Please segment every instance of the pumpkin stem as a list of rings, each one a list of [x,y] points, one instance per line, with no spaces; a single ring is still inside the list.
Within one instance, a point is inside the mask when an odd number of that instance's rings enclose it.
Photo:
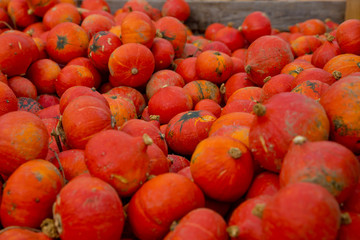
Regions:
[[[352,221],[351,217],[348,212],[343,212],[345,213],[341,213],[341,224],[344,225],[348,225],[352,223]]]
[[[227,27],[233,27],[234,23],[232,22],[228,22],[227,25]]]
[[[292,141],[293,141],[293,143],[297,145],[301,145],[305,143],[307,141],[306,137],[298,135],[299,136],[294,137]]]
[[[335,38],[333,35],[326,33],[325,34],[326,39],[328,42],[332,42]]]
[[[228,234],[231,238],[235,238],[239,236],[240,231],[238,226],[234,225],[232,226],[230,226],[226,228],[226,230]]]
[[[263,214],[263,212],[265,208],[266,205],[263,203],[258,203],[260,204],[256,204],[254,208],[252,209],[252,213],[253,215],[258,217],[261,218],[262,218]]]
[[[77,9],[80,14],[82,14],[86,12],[89,12],[90,10],[83,8],[78,7]]]
[[[339,71],[333,71],[332,75],[333,75],[336,80],[338,80],[342,77],[342,73]]]
[[[112,114],[111,116],[111,128],[113,128],[113,130],[116,126],[116,120],[114,116]]]
[[[5,26],[11,30],[14,30],[8,23],[4,21],[0,21],[0,24],[4,24]]]
[[[253,107],[253,111],[255,114],[256,115],[259,117],[264,116],[266,113],[266,108],[263,104],[259,103],[255,104]]]
[[[225,94],[226,92],[226,88],[224,83],[222,83],[220,87],[220,89],[219,89],[221,94]]]
[[[156,175],[152,174],[148,176],[147,179],[148,180],[150,180],[156,177]]]
[[[160,121],[160,115],[151,115],[149,116],[150,120]]]
[[[162,38],[163,38],[163,35],[159,29],[157,29],[156,32],[155,37]]]
[[[55,221],[53,219],[47,218],[46,218],[41,224],[40,226],[43,233],[49,237],[52,238],[59,238],[59,234],[55,225]]]
[[[330,18],[326,18],[324,21],[326,22],[324,23],[331,21],[331,19]]]
[[[242,26],[239,26],[238,29],[240,32],[243,30]]]
[[[58,131],[55,130],[57,129],[54,129],[52,130],[50,135],[53,136],[56,142],[58,148],[61,153],[63,149],[62,148],[62,147]]]
[[[299,67],[294,71],[298,74],[304,70],[302,67]]]
[[[248,64],[245,68],[245,72],[248,74],[250,74],[251,70],[251,66],[249,65]]]
[[[231,147],[228,152],[231,157],[235,159],[237,159],[241,157],[242,155],[242,153],[240,149],[235,147]]]
[[[54,225],[59,235],[61,235],[63,231],[62,224],[62,220],[60,214],[56,213],[55,215],[54,213]],[[53,210],[54,212],[54,208],[53,206]]]
[[[34,14],[34,10],[30,8],[29,8],[27,12],[28,15],[33,15]]]
[[[138,73],[138,69],[134,67],[134,68],[131,69],[131,73],[134,75],[136,75]]]
[[[177,221],[173,221],[171,225],[170,226],[170,231],[174,231],[176,227],[178,224],[178,222]]]
[[[149,145],[153,144],[153,140],[152,139],[149,135],[145,133],[142,137],[143,137],[143,142],[144,140],[145,145],[149,146]]]
[[[65,184],[68,182],[65,177],[64,169],[62,165],[60,160],[56,151],[49,147],[49,151],[50,149],[54,154],[55,158],[57,161],[59,165],[59,169],[61,173]]]
[[[271,78],[271,76],[267,76],[263,81],[264,83],[268,82]]]

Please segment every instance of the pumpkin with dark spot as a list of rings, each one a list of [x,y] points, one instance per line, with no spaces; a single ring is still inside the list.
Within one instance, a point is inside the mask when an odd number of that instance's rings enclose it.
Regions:
[[[141,92],[135,89],[135,88],[124,86],[118,86],[120,87],[115,87],[111,89],[111,90],[106,93],[110,94],[114,94],[122,96],[128,98],[132,100],[135,106],[138,117],[139,115],[140,117],[145,108],[146,104],[145,99]]]
[[[282,68],[281,73],[284,74],[288,74],[294,77],[295,78],[303,71],[306,69],[314,68],[316,66],[314,66],[309,62],[305,60],[302,60],[298,59],[294,61],[289,63]]]
[[[166,131],[165,137],[169,147],[174,151],[179,154],[186,155],[191,155],[199,142],[208,137],[208,134],[211,126],[216,119],[215,115],[209,112],[204,110],[198,111],[186,111],[178,114],[172,118],[168,124]]]
[[[71,181],[60,191],[53,208],[53,213],[56,229],[59,234],[61,239],[66,240],[79,239],[89,239],[100,240],[104,239],[111,240],[116,240],[120,239],[123,231],[124,223],[124,214],[121,200],[114,189],[107,183],[97,178],[84,175],[76,178]]]
[[[15,170],[8,180],[4,189],[4,193],[0,209],[1,222],[4,227],[11,226],[22,226],[26,227],[39,228],[43,220],[52,216],[52,206],[55,201],[57,195],[65,183],[60,172],[54,165],[47,161],[39,159],[35,159],[25,163]]]
[[[343,145],[351,150],[356,154],[360,154],[360,121],[358,112],[360,111],[359,97],[360,95],[360,76],[349,76],[341,79],[329,87],[328,91],[324,94],[320,100],[320,102],[324,108],[330,121],[330,135],[331,139]]]
[[[254,166],[251,154],[247,147],[241,142],[229,137],[216,136],[207,138],[200,142],[197,146],[191,157],[190,170],[195,183],[202,189],[205,195],[215,200],[225,202],[232,202],[238,200],[245,194],[251,183],[254,172]]]
[[[293,183],[302,181],[315,183],[320,185],[327,189],[337,200],[340,203],[344,202],[354,191],[358,183],[360,175],[360,165],[354,154],[347,148],[333,141],[322,141],[310,142],[305,137],[297,136],[293,140],[284,158],[280,175],[280,185],[283,187]]]
[[[339,77],[336,72],[332,74],[329,73],[322,69],[318,68],[310,68],[302,71],[301,71],[291,83],[291,89],[292,89],[301,83],[308,80],[317,80],[325,83],[329,85],[331,85],[337,81],[341,76]]]
[[[136,110],[132,100],[128,98],[124,97],[114,94],[103,94],[103,95],[108,102],[109,104],[111,113],[113,118],[114,118],[116,127],[119,128],[125,123],[128,121],[137,117]]]
[[[328,140],[329,134],[329,122],[324,109],[318,102],[306,96],[290,92],[276,94],[264,104],[256,104],[254,107],[255,119],[252,123],[249,135],[249,145],[255,160],[265,169],[275,172],[279,172],[281,167],[282,161],[293,138],[298,135],[303,135],[311,141],[315,141]]]
[[[108,72],[109,71],[108,67],[108,63],[111,53],[118,47],[122,45],[120,38],[114,34],[110,32],[106,31],[101,31],[94,34],[89,43],[88,52],[88,56],[91,61],[97,69],[104,72]]]
[[[48,142],[49,136],[46,128],[41,119],[32,113],[24,111],[15,111],[2,115],[0,118],[0,173],[9,176],[17,168],[22,164],[30,160],[39,158],[43,159],[46,157],[48,150]]]
[[[212,50],[208,50],[203,52],[197,57],[196,64],[196,71],[197,75],[200,79],[207,80],[216,84],[220,84],[226,81],[233,73],[233,64],[232,60],[230,56],[224,53],[217,51]]]
[[[209,99],[214,101],[219,104],[221,103],[221,94],[219,89],[218,86],[210,81],[204,80],[198,80],[187,83],[183,88],[191,97],[193,102],[194,107],[199,101],[206,99]]]
[[[19,97],[18,100],[18,110],[21,111],[25,111],[30,112],[35,114],[44,108],[35,100],[31,98],[25,97]]]
[[[341,77],[345,77],[353,73],[360,72],[360,56],[353,54],[341,54],[332,58],[324,65],[323,69],[328,72],[334,75],[334,71],[337,71],[341,73]]]
[[[148,181],[134,194],[129,203],[127,212],[130,225],[135,235],[140,239],[146,240],[161,239],[168,233],[172,222],[179,219],[192,210],[197,208],[204,207],[205,202],[203,193],[197,185],[186,177],[175,173],[166,173],[156,176]]]
[[[74,23],[68,22],[64,22],[66,23],[61,23],[50,30],[47,36],[46,50],[50,57],[52,59],[58,63],[65,64],[71,60],[77,57],[86,56],[89,40],[88,36],[85,30],[78,25]]]
[[[141,186],[146,180],[149,173],[149,157],[146,152],[147,146],[153,143],[146,134],[144,137],[134,137],[124,132],[116,130],[107,130],[99,133],[90,139],[85,149],[85,162],[91,175],[99,178],[108,183],[115,188],[120,197],[128,197],[133,195]]]
[[[309,81],[305,81],[296,86],[291,92],[293,92],[307,96],[315,100],[317,100],[321,99],[322,95],[328,90],[329,86],[329,85],[323,82],[316,80],[307,80]]]

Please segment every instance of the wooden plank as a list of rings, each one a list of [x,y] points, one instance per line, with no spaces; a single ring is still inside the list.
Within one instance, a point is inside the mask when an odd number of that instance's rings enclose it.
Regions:
[[[347,0],[346,2],[346,6],[345,19],[360,19],[360,0]]]
[[[246,16],[253,11],[263,11],[268,15],[272,23],[272,26],[282,31],[287,31],[289,26],[313,18],[317,18],[323,20],[329,18],[339,23],[345,20],[345,10],[346,4],[345,0],[339,1],[255,1],[188,1],[191,9],[191,16],[185,23],[196,33],[203,33],[208,25],[215,22],[219,22],[225,24],[229,22],[233,22],[235,27],[240,26]],[[124,0],[107,0],[113,12],[122,7],[126,1]],[[162,6],[165,1],[161,0],[149,0],[148,2],[154,7],[161,9]]]

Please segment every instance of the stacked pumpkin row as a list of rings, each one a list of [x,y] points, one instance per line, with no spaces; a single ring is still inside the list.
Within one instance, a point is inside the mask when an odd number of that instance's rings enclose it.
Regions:
[[[160,11],[144,0],[130,0],[112,15],[105,0],[83,0],[79,9],[72,0],[0,0],[0,147],[0,182],[5,183],[0,196],[1,239],[293,239],[359,239],[360,209],[359,185],[360,123],[360,21],[352,19],[339,24],[313,19],[291,26],[286,33],[272,28],[269,18],[262,11],[248,14],[239,29],[217,23],[209,25],[204,35],[195,35],[183,23],[190,16],[190,8],[184,0],[167,0]]]

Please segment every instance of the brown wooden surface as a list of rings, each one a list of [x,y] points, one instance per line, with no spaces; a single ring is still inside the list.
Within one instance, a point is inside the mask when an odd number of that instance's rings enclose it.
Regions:
[[[346,8],[345,19],[360,19],[360,0],[346,0]]]
[[[233,22],[235,27],[240,26],[247,15],[254,11],[265,11],[271,20],[273,27],[283,31],[288,30],[288,26],[313,18],[317,18],[323,20],[329,18],[339,23],[345,20],[345,8],[346,4],[345,0],[315,1],[288,1],[284,0],[280,1],[209,1],[188,0],[191,10],[191,16],[185,23],[196,33],[203,33],[208,25],[215,22],[219,22],[225,24],[229,22]],[[124,0],[107,0],[113,12],[122,7],[126,1]],[[166,0],[147,0],[152,6],[160,9],[165,1]]]

